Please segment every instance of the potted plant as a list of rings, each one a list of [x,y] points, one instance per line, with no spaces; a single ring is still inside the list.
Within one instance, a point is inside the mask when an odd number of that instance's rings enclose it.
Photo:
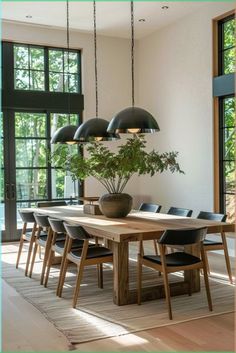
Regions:
[[[134,174],[141,175],[148,175],[152,176],[157,173],[161,173],[166,170],[183,173],[176,159],[178,152],[168,152],[160,153],[154,150],[146,152],[146,141],[143,135],[135,135],[127,139],[125,143],[119,146],[116,153],[111,151],[101,142],[90,143],[84,146],[88,153],[88,157],[84,157],[82,154],[72,153],[68,157],[68,151],[65,145],[59,145],[52,155],[52,159],[55,166],[59,166],[66,170],[69,170],[74,180],[83,180],[90,176],[96,178],[106,189],[109,193],[102,196],[99,201],[99,205],[102,212],[105,216],[117,218],[126,216],[130,211],[132,207],[132,198],[130,195],[123,193],[123,191],[128,182]]]

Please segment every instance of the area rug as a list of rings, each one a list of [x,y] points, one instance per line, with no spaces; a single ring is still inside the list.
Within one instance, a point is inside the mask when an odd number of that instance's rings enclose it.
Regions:
[[[208,310],[205,288],[202,279],[202,290],[198,293],[194,293],[191,297],[184,295],[172,298],[173,321],[169,321],[165,300],[161,299],[145,302],[140,306],[136,305],[117,306],[112,303],[112,267],[104,266],[104,289],[98,289],[96,267],[89,267],[85,271],[78,304],[76,309],[71,308],[76,271],[74,266],[70,266],[63,293],[63,299],[55,296],[59,270],[57,266],[52,268],[47,289],[40,285],[39,280],[42,263],[38,258],[32,278],[24,277],[26,250],[23,253],[19,270],[14,269],[18,245],[8,245],[3,247],[2,262],[2,278],[29,302],[33,305],[68,338],[69,342],[73,344],[105,338],[122,335],[148,329],[220,314],[234,311],[234,287],[224,280],[210,280],[210,285],[213,303],[213,313]],[[145,268],[143,275],[143,286],[160,284],[163,280],[153,270]],[[136,261],[130,260],[130,287],[135,289],[136,281]],[[170,281],[182,281],[181,273],[176,276],[170,276]]]

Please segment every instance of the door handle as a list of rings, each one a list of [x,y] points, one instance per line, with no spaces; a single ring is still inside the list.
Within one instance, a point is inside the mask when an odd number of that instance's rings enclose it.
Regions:
[[[12,183],[11,186],[11,199],[14,200],[15,200],[16,196],[15,188],[15,184]]]
[[[8,183],[6,184],[5,185],[5,198],[6,200],[10,200],[10,184]]]

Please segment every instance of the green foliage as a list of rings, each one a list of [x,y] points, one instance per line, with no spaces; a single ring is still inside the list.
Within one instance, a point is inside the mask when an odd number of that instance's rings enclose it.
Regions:
[[[224,51],[222,52],[223,58],[223,62],[224,74],[227,74],[235,72],[235,19],[231,19],[231,20],[226,21],[223,26],[223,47]]]
[[[178,152],[170,152],[160,153],[154,150],[148,152],[145,150],[146,146],[146,142],[144,136],[135,136],[128,138],[126,143],[118,147],[118,153],[111,152],[106,146],[99,142],[88,144],[86,148],[89,155],[86,159],[80,154],[76,153],[68,154],[68,147],[60,144],[51,156],[54,165],[62,167],[65,170],[69,170],[74,180],[78,179],[83,180],[90,176],[92,176],[102,183],[109,193],[121,193],[129,180],[134,174],[141,175],[148,175],[152,176],[157,173],[161,173],[169,169],[172,173],[177,172],[183,173],[180,168],[176,160]]]

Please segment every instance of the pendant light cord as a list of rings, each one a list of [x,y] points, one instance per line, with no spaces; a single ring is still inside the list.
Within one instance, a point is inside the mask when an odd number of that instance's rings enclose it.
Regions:
[[[71,124],[70,107],[70,100],[69,83],[69,58],[70,40],[70,35],[69,30],[70,26],[69,19],[69,0],[66,0],[66,7],[67,25],[67,36],[66,34],[67,40],[67,75],[68,93],[68,107],[69,121],[69,125]]]
[[[131,1],[131,64],[132,82],[132,107],[134,107],[134,12],[133,1]]]
[[[93,3],[93,11],[94,29],[94,62],[95,68],[95,90],[96,108],[96,118],[98,118],[98,81],[97,64],[97,41],[96,24],[96,1],[94,0]]]

